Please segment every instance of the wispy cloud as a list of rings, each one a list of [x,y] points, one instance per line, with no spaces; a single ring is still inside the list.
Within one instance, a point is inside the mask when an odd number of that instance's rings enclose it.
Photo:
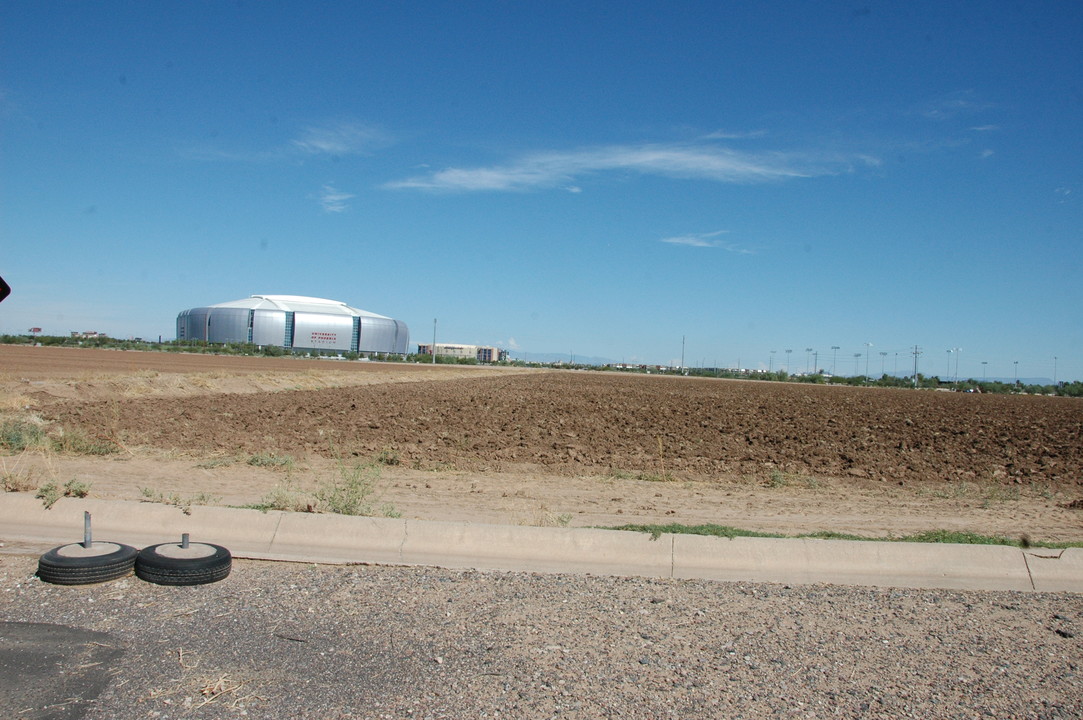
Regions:
[[[628,173],[732,183],[765,182],[837,174],[850,170],[855,163],[876,164],[875,158],[824,156],[790,153],[745,153],[711,144],[689,143],[604,146],[563,152],[554,151],[529,154],[507,164],[468,168],[449,168],[389,183],[388,188],[454,191],[521,191],[562,186],[578,192],[580,177],[604,173]]]
[[[980,159],[985,159],[991,157],[995,154],[995,151],[991,149],[983,149],[979,154]]]
[[[374,127],[354,122],[341,122],[335,124],[320,126],[311,126],[304,129],[298,138],[291,141],[294,148],[308,154],[352,155],[366,153],[387,142],[387,137],[382,131]]]
[[[704,136],[704,139],[711,140],[726,140],[749,139],[754,139],[763,137],[767,135],[767,131],[763,130],[736,132],[727,131],[720,129]]]
[[[329,184],[322,186],[319,201],[324,211],[330,213],[341,213],[348,209],[347,201],[354,198],[355,195],[341,191]]]
[[[277,145],[260,149],[248,149],[237,146],[228,147],[204,145],[179,150],[186,156],[197,160],[257,163],[293,162],[300,158],[312,156],[328,156],[337,157],[366,154],[392,143],[392,138],[380,128],[356,122],[343,121],[319,125],[312,125],[301,129],[294,138]]]
[[[982,100],[973,90],[963,90],[950,93],[933,99],[920,108],[918,112],[925,118],[938,121],[949,120],[961,115],[968,115],[995,107],[993,103]],[[982,126],[974,129],[993,129],[995,126]]]
[[[752,250],[741,247],[734,243],[728,242],[720,238],[730,232],[725,229],[706,233],[695,233],[661,238],[660,242],[677,245],[696,247],[704,247],[719,248],[738,254],[753,254]]]

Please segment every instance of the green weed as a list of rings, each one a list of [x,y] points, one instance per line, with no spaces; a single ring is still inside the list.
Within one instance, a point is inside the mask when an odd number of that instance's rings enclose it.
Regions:
[[[399,453],[392,448],[388,447],[382,450],[376,457],[376,462],[383,465],[390,466],[397,466],[401,464],[401,459]]]
[[[789,482],[785,474],[778,470],[773,470],[767,482],[768,487],[773,488],[779,488],[787,486]]]
[[[286,456],[279,456],[272,453],[262,453],[256,455],[250,456],[247,462],[248,465],[258,467],[292,469],[294,464],[293,458]]]
[[[0,424],[0,446],[14,452],[33,451],[54,451],[85,455],[106,455],[118,452],[120,445],[111,439],[89,437],[84,432],[76,430],[62,430],[54,437],[49,437],[41,426],[22,420],[10,420]]]
[[[0,424],[0,446],[14,452],[20,452],[35,449],[44,449],[48,447],[48,441],[43,429],[32,423],[19,420],[8,420]]]
[[[49,509],[64,495],[55,483],[50,482],[40,487],[35,496],[37,499],[41,499],[45,508]]]
[[[614,530],[623,530],[648,533],[655,541],[663,534],[691,534],[731,538],[742,537],[826,539],[862,541],[1002,545],[1024,548],[1031,547],[1058,549],[1073,547],[1083,547],[1083,542],[1053,542],[1035,541],[1025,534],[1017,539],[983,535],[962,531],[934,530],[901,537],[873,538],[827,531],[794,535],[787,535],[779,533],[765,533],[712,524],[690,526],[677,523],[664,525],[654,524],[632,524],[606,528]]]
[[[195,467],[202,469],[211,469],[231,465],[236,461],[231,458],[213,458],[196,464]]]
[[[379,465],[359,463],[348,464],[335,453],[332,445],[332,453],[336,460],[336,475],[320,484],[315,494],[321,510],[343,515],[364,516],[401,517],[400,513],[390,503],[378,503],[385,489],[380,483],[381,473]]]
[[[67,482],[64,487],[64,496],[71,497],[85,498],[89,495],[91,484],[73,479]]]
[[[160,492],[149,488],[141,488],[140,490],[145,502],[151,502],[169,505],[179,508],[185,515],[191,515],[192,505],[214,505],[220,502],[221,498],[213,496],[207,493],[199,493],[195,495],[184,497],[174,493],[167,496]]]
[[[39,488],[35,496],[37,499],[41,499],[45,508],[49,509],[62,497],[72,497],[85,498],[89,493],[92,484],[72,479],[61,488],[54,482],[47,483]]]
[[[90,437],[79,431],[69,431],[61,433],[54,441],[57,451],[80,455],[108,455],[116,453],[120,450],[119,444],[111,439],[99,437]]]

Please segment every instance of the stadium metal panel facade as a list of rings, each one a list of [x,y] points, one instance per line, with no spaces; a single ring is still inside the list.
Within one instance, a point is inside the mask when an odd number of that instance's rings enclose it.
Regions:
[[[254,295],[248,298],[182,311],[177,318],[177,338],[183,340],[199,340],[211,343],[247,343],[263,346],[276,346],[288,349],[339,352],[406,354],[409,343],[409,332],[405,323],[388,317],[353,308],[341,302],[319,298],[285,295]]]

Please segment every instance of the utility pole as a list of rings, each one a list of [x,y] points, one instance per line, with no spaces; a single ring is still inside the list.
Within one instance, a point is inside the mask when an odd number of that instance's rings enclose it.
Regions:
[[[914,387],[917,388],[918,386],[918,357],[921,353],[920,349],[916,344],[912,352],[914,357],[913,380]]]
[[[840,346],[830,346],[833,351],[832,370],[832,375],[836,375],[836,368],[837,350],[840,349]]]
[[[434,318],[434,330],[432,350],[432,363],[436,365],[436,338],[437,320],[438,319]]]
[[[682,335],[682,343],[681,366],[681,370],[684,371],[685,359],[685,336]]]

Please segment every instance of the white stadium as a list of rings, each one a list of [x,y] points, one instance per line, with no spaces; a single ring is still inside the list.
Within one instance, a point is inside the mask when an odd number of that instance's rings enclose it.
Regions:
[[[357,309],[338,301],[309,297],[286,295],[254,295],[248,298],[182,311],[177,318],[177,339],[214,343],[246,343],[262,346],[276,346],[291,350],[320,351],[336,353],[383,354],[388,353],[405,354],[409,345],[409,332],[405,323],[388,317]]]

